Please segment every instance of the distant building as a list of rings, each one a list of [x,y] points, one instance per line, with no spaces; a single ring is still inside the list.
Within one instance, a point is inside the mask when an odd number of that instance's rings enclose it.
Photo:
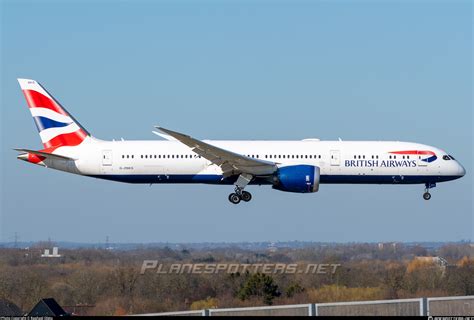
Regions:
[[[28,314],[27,316],[30,317],[51,317],[68,316],[69,314],[65,311],[63,309],[53,298],[46,298],[39,301]]]
[[[275,242],[271,242],[268,247],[268,250],[273,253],[277,251],[277,247]]]
[[[85,316],[92,315],[92,312],[95,306],[96,305],[78,304],[77,305],[65,306],[63,306],[63,309],[69,314],[73,316]]]
[[[41,257],[46,258],[58,258],[62,256],[58,253],[58,247],[53,247],[52,253],[50,255],[50,251],[49,249],[45,249],[44,254],[41,255]]]
[[[18,306],[11,302],[5,299],[1,298],[0,299],[0,317],[4,317],[2,316],[9,317],[18,317],[23,315],[22,311],[21,310]]]
[[[391,242],[393,243],[378,243],[378,249],[380,250],[384,250],[384,248],[390,248],[390,247],[395,251],[396,251],[398,244],[395,242]]]
[[[413,259],[418,260],[435,264],[440,267],[445,268],[448,264],[447,260],[441,257],[435,256],[418,256]]]

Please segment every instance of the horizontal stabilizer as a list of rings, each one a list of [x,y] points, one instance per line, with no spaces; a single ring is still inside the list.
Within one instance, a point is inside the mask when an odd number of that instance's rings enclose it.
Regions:
[[[18,148],[20,149],[15,148],[14,150],[21,152],[24,152],[34,154],[39,156],[48,158],[52,159],[63,160],[78,160],[76,159],[60,155],[49,153],[41,151],[37,151],[28,149],[24,149]]]

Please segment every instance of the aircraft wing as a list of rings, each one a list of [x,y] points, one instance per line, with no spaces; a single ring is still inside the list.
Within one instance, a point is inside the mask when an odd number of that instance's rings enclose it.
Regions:
[[[267,176],[273,174],[277,169],[275,162],[266,161],[252,158],[223,149],[212,145],[184,134],[160,127],[156,127],[156,128],[191,148],[196,153],[216,165],[220,166],[223,172],[224,177],[228,177],[233,175],[246,174],[250,174],[254,176]]]

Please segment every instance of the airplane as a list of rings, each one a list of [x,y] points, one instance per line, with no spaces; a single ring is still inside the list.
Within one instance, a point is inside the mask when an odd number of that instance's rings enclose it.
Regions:
[[[438,148],[418,143],[393,141],[323,141],[314,138],[295,141],[241,141],[199,140],[188,135],[157,126],[153,132],[164,139],[151,141],[104,141],[93,137],[38,81],[27,79],[18,79],[43,144],[43,150],[14,149],[19,152],[18,159],[42,166],[75,174],[125,183],[146,184],[205,184],[234,185],[234,190],[227,199],[234,204],[251,201],[252,194],[244,190],[247,185],[268,185],[277,190],[296,193],[313,193],[318,191],[321,184],[425,184],[423,198],[428,201],[431,197],[430,190],[438,183],[462,178],[466,172],[463,166],[449,154]]]

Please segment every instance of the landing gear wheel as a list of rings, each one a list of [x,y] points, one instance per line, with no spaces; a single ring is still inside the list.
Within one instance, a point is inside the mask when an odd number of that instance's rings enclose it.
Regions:
[[[241,197],[241,201],[242,200],[246,202],[249,202],[252,198],[252,197],[251,193],[244,191],[242,191]]]
[[[431,198],[431,194],[429,192],[425,192],[423,195],[424,200],[430,200]]]
[[[230,202],[234,204],[238,204],[241,200],[241,198],[235,193],[231,193],[228,198]]]

